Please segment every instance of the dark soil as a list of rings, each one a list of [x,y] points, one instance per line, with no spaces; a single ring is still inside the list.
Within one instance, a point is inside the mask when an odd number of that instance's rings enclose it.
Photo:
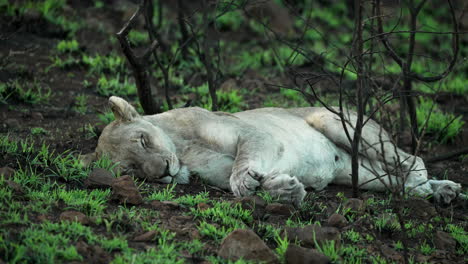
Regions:
[[[25,82],[37,81],[45,87],[50,87],[53,93],[47,103],[29,104],[12,97],[4,103],[0,103],[0,134],[8,134],[14,139],[24,139],[30,137],[38,144],[43,141],[59,154],[67,150],[79,153],[91,153],[97,145],[97,139],[104,126],[97,114],[107,112],[107,97],[98,95],[93,87],[87,88],[83,85],[83,81],[96,82],[96,76],[88,75],[85,65],[76,65],[66,69],[53,68],[46,70],[51,64],[51,58],[56,55],[55,45],[67,36],[67,32],[45,20],[32,14],[27,14],[14,18],[0,13],[0,21],[2,28],[0,38],[0,64],[6,62],[0,69],[0,84],[19,79]],[[104,1],[111,8],[99,9],[92,8],[91,1],[69,1],[70,5],[66,12],[77,14],[89,25],[77,31],[76,36],[82,51],[91,54],[95,52],[105,54],[111,50],[120,54],[118,43],[110,40],[112,35],[123,25],[131,9],[124,11],[111,5],[120,1]],[[368,218],[362,217],[365,213],[375,217],[391,205],[368,207],[364,213],[354,215],[353,221],[342,232],[350,229],[375,237],[374,241],[364,241],[357,244],[358,248],[364,248],[368,254],[381,254],[383,244],[393,249],[396,240],[404,240],[411,249],[418,248],[422,240],[427,240],[431,246],[431,234],[420,234],[410,239],[400,232],[386,230],[379,232]],[[297,211],[294,217],[304,221],[319,222],[326,225],[329,215],[335,212],[343,200],[336,195],[343,192],[345,197],[352,197],[351,188],[333,185],[320,192],[310,191],[306,202],[310,208]],[[468,187],[468,158],[466,156],[427,165],[430,175],[439,179],[445,178],[462,184],[465,194]],[[181,230],[187,227],[191,230],[195,230],[195,221],[176,225],[173,220],[185,215],[190,209],[182,207],[178,210],[161,212],[158,219],[164,227],[177,233],[176,239],[183,241],[193,239],[191,234]],[[440,207],[432,204],[437,213],[433,217],[449,218],[451,222],[468,230],[468,209],[467,202],[459,199],[448,207]],[[231,201],[235,198],[232,194],[206,185],[196,179],[189,185],[177,185],[176,196],[198,193],[207,190],[210,194],[210,198]],[[466,257],[455,252],[437,250],[429,256],[425,256],[413,249],[412,253],[418,262],[451,263],[466,263]],[[433,157],[468,145],[468,130],[465,124],[465,132],[451,143],[423,148],[422,157]],[[83,263],[98,262],[106,263],[112,260],[117,252],[107,253],[87,245],[81,245],[80,253],[84,258]],[[446,96],[439,100],[443,104],[447,104],[468,123],[467,108],[468,101],[466,96],[458,96],[453,100]],[[264,87],[247,99],[249,108],[262,107],[263,103],[262,99],[276,90]],[[14,157],[1,153],[0,167],[8,166],[18,170],[22,162]],[[79,113],[74,110],[76,97],[81,94],[88,96],[86,113]],[[444,224],[422,216],[411,215],[409,219],[418,224],[431,223],[437,228],[443,228]],[[287,218],[271,216],[255,222],[265,222],[280,226],[286,223]],[[248,71],[248,80],[262,84],[268,81],[256,71]],[[373,196],[377,200],[386,200],[390,194],[364,192],[360,198],[366,200]],[[59,221],[59,216],[63,211],[60,207],[55,207],[45,217],[51,221]],[[206,255],[216,255],[218,244],[205,239],[206,247]],[[130,242],[130,246],[139,250],[145,250],[152,242]],[[142,230],[136,229],[129,223],[123,223],[130,238]],[[187,262],[198,263],[203,262],[203,257],[188,256],[184,256]],[[87,124],[92,124],[96,132],[96,136],[89,136],[84,129]],[[40,127],[46,130],[46,134],[33,135],[30,129]],[[90,224],[96,233],[107,233],[103,226]],[[108,204],[108,212],[114,211],[120,204],[114,200]],[[150,183],[146,188],[163,189],[167,185]],[[80,183],[67,183],[70,188],[84,188]],[[38,215],[33,215],[29,218],[38,223]],[[268,246],[274,248],[276,244],[272,241],[267,241]],[[177,98],[177,90],[173,90],[172,97]],[[238,77],[237,82],[243,83],[242,77]],[[135,95],[128,98],[136,102]],[[282,83],[288,83],[287,78],[283,78]],[[344,238],[344,244],[352,242]],[[327,206],[321,211],[319,205]],[[395,261],[400,262],[402,258],[396,258]],[[401,147],[408,148],[409,143]],[[145,203],[142,207],[150,207]],[[196,77],[191,80],[196,83]],[[401,256],[402,251],[396,253]],[[97,25],[102,25],[100,30]]]

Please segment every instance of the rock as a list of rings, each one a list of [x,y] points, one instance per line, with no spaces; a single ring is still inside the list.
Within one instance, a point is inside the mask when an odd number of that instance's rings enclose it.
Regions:
[[[10,118],[6,120],[5,121],[6,126],[7,124],[7,128],[13,129],[18,128],[21,126],[19,121],[17,119],[13,118]]]
[[[431,219],[438,214],[433,204],[432,204],[427,200],[422,198],[416,197],[412,197],[405,201],[404,202],[404,207],[409,209],[409,212],[410,210],[412,216],[416,218],[421,218],[426,220],[430,220]]]
[[[294,33],[294,21],[289,14],[288,9],[280,5],[273,0],[268,0],[264,1],[254,1],[248,2],[247,9],[247,13],[251,16],[257,20],[262,21],[266,20],[270,28],[277,34],[284,36]]]
[[[208,209],[212,207],[213,206],[208,205],[210,204],[204,203],[203,202],[198,204],[197,205],[198,210],[203,211]]]
[[[89,220],[87,216],[84,214],[80,212],[76,211],[65,211],[60,214],[59,219],[62,221],[71,221],[71,222],[75,221],[85,225],[89,224]]]
[[[107,170],[100,168],[96,168],[92,170],[92,171],[84,182],[86,188],[94,189],[97,188],[107,188],[112,187],[112,184],[115,178],[113,177],[112,173]]]
[[[295,212],[295,208],[291,205],[287,204],[275,203],[270,203],[272,204],[268,204],[265,209],[266,213],[277,215],[290,216]]]
[[[176,216],[172,216],[169,220],[169,223],[172,225],[185,225],[190,224],[194,222],[193,217],[189,215],[174,215]]]
[[[25,193],[22,186],[14,181],[7,180],[5,181],[8,187],[13,190],[15,195],[24,195]]]
[[[315,247],[314,236],[315,232],[315,238],[318,244],[321,245],[326,241],[330,241],[331,240],[335,241],[335,245],[338,247],[340,244],[341,237],[338,229],[334,227],[323,227],[313,224],[314,225],[309,225],[302,227],[285,227],[284,231],[284,235],[287,235],[288,240],[292,242],[299,241],[301,246],[307,247],[311,247],[309,248]]]
[[[0,168],[0,176],[4,175],[3,176],[6,181],[7,180],[13,177],[15,173],[15,170],[14,169],[7,166]]]
[[[254,195],[256,196],[249,196],[245,197],[237,198],[232,202],[235,203],[239,203],[244,210],[250,210],[252,211],[252,215],[254,219],[262,219],[265,213],[266,201],[262,198],[258,196]]]
[[[387,259],[389,259],[397,262],[400,263],[403,259],[402,255],[396,251],[385,244],[384,244],[380,246],[380,250],[381,250],[383,256]]]
[[[344,210],[349,209],[353,212],[360,213],[364,212],[365,208],[365,204],[363,201],[363,200],[355,198],[349,198],[343,205]]]
[[[451,251],[455,251],[456,243],[455,239],[449,234],[445,232],[441,231],[436,231],[435,235],[434,236],[434,241],[433,239],[434,244],[437,249],[445,250],[451,252]]]
[[[219,249],[218,254],[220,257],[231,260],[239,260],[237,259],[251,260],[256,262],[271,263],[279,263],[278,259],[271,249],[251,230],[237,229],[232,232],[227,236],[223,240]]]
[[[238,88],[236,80],[232,78],[228,79],[221,84],[219,88],[220,91],[229,92],[234,90],[238,90],[240,88]]]
[[[334,227],[338,228],[342,228],[348,225],[348,223],[347,219],[343,216],[339,214],[335,213],[328,218],[328,225]]]
[[[31,118],[35,120],[42,120],[44,119],[43,115],[39,112],[32,112],[31,114]]]
[[[140,205],[143,201],[143,199],[135,184],[133,180],[130,176],[126,175],[115,179],[112,184],[113,193],[113,197],[123,203],[135,205]]]
[[[298,246],[294,244],[290,244],[285,254],[285,262],[288,264],[325,264],[330,263],[330,258],[326,256],[318,251],[314,249],[309,249]]]
[[[157,233],[158,232],[154,230],[150,230],[152,231],[149,231],[137,236],[133,239],[133,241],[138,242],[147,242],[151,241],[156,237]]]
[[[180,206],[178,203],[171,201],[152,201],[151,203],[151,207],[156,210],[162,211],[169,210],[176,210],[180,208]]]
[[[47,215],[42,214],[37,216],[37,220],[41,222],[44,222],[49,220]]]

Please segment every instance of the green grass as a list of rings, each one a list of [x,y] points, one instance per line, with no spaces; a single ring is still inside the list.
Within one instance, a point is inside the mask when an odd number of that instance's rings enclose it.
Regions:
[[[88,71],[90,74],[97,73],[95,74],[108,73],[115,74],[122,73],[126,72],[125,62],[123,57],[111,53],[110,55],[104,56],[98,54],[93,56],[85,54],[83,54],[81,59],[84,64],[88,67]]]
[[[102,95],[107,97],[112,95],[123,96],[136,95],[136,88],[135,84],[130,82],[127,76],[121,78],[118,72],[115,76],[108,79],[105,75],[101,75],[97,83],[97,90],[98,94]]]
[[[234,89],[230,91],[222,91],[220,90],[216,91],[218,102],[218,107],[219,111],[230,112],[239,112],[245,107],[243,97],[238,91]],[[211,98],[209,92],[209,88],[207,83],[200,85],[199,87],[190,88],[185,92],[191,92],[197,94],[197,99],[194,103],[194,105],[197,105],[206,109],[211,110],[212,104]]]
[[[444,113],[432,100],[420,98],[419,103],[416,110],[417,118],[418,123],[421,130],[426,126],[426,133],[429,133],[433,135],[436,141],[443,143],[446,143],[454,140],[455,137],[460,133],[463,126],[465,122],[462,120],[462,116],[456,116],[453,114],[448,113]]]
[[[175,196],[175,194],[174,190],[176,186],[176,184],[168,184],[164,189],[159,191],[155,191],[149,195],[147,199],[151,201],[151,200],[162,201],[170,201],[174,200]]]
[[[77,112],[77,113],[84,114],[86,113],[88,108],[87,104],[88,96],[84,94],[80,94],[75,97],[74,107],[73,105],[73,110]]]
[[[190,208],[190,212],[195,218],[200,220],[198,227],[198,229],[201,235],[215,240],[219,242],[228,234],[234,230],[240,228],[245,228],[247,224],[250,224],[253,220],[251,211],[243,209],[240,204],[231,205],[231,203],[220,201],[213,201],[213,206],[209,208],[201,210],[200,209]],[[210,223],[211,222],[217,225],[217,226]]]
[[[149,33],[135,30],[131,30],[128,35],[128,38],[131,43],[136,46],[140,46],[148,42],[149,41],[148,34]]]
[[[31,81],[17,79],[8,82],[4,85],[0,86],[0,98],[6,102],[7,100],[14,99],[20,102],[31,104],[44,104],[48,103],[53,94],[50,88],[45,86],[35,79]]]
[[[30,129],[32,135],[46,135],[50,133],[45,129],[41,127],[33,127],[32,129],[31,127],[31,131]]]
[[[72,39],[72,40],[60,40],[56,47],[57,51],[62,54],[75,52],[79,51],[79,44],[77,40],[76,39]]]

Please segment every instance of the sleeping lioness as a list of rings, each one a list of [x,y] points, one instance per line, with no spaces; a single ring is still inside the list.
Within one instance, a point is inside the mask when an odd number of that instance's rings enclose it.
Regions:
[[[350,144],[346,136],[340,119],[325,108],[313,107],[288,109],[276,108],[264,108],[230,114],[219,112],[213,112],[200,108],[182,108],[151,116],[140,116],[130,104],[121,98],[112,96],[109,101],[116,120],[109,124],[103,131],[99,139],[95,157],[107,154],[115,162],[119,162],[119,167],[125,174],[129,174],[152,181],[188,183],[190,174],[197,175],[209,184],[232,191],[236,196],[252,195],[257,190],[262,189],[283,201],[299,205],[306,194],[305,187],[321,190],[330,183],[351,185]],[[401,177],[387,176],[384,170],[398,169],[408,176],[404,184],[408,191],[424,196],[433,195],[436,200],[445,203],[451,202],[461,192],[461,185],[447,180],[429,180],[422,158],[410,155],[397,148],[391,143],[388,135],[377,123],[369,121],[362,133],[363,143],[360,148],[360,162],[359,181],[362,189],[373,190],[384,190],[402,182]],[[355,120],[355,115],[351,113],[349,117],[351,125]],[[352,138],[353,130],[349,129]]]

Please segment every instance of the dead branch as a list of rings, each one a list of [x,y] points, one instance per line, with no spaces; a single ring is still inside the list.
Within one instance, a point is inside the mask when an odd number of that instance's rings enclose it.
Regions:
[[[143,12],[144,6],[144,2],[142,2],[130,19],[116,35],[120,43],[122,50],[133,70],[133,74],[135,79],[139,99],[145,114],[155,114],[161,111],[160,105],[153,98],[149,75],[146,67],[149,56],[158,46],[158,42],[155,40],[145,52],[142,56],[136,56],[130,45],[128,38],[128,34],[136,22],[136,18]]]

